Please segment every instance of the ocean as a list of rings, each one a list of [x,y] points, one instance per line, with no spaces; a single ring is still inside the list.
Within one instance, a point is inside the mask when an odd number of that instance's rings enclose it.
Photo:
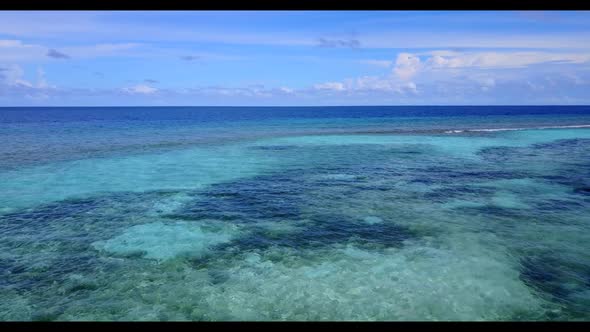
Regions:
[[[213,321],[288,320],[405,321],[590,320],[590,106],[403,106],[395,107],[132,107],[0,108],[0,320],[76,321],[81,320],[173,320]]]

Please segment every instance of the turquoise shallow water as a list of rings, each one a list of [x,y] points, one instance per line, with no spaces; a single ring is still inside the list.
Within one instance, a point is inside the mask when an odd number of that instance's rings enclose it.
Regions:
[[[255,110],[121,110],[105,109],[81,110],[0,110],[3,163],[0,168],[0,320],[590,320],[590,127],[590,108],[496,108],[488,109],[390,108],[289,110],[277,109],[277,116],[261,115]]]

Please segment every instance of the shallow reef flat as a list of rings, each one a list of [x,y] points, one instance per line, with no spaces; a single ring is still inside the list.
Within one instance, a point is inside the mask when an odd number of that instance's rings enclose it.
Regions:
[[[226,143],[133,154],[64,160],[0,171],[0,320],[462,320],[590,320],[590,158],[590,128],[563,128],[530,130],[462,132],[401,135],[339,134],[257,138]]]

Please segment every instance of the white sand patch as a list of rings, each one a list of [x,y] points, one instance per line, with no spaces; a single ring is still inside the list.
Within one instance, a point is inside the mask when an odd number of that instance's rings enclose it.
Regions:
[[[228,226],[218,226],[204,225],[193,222],[178,222],[170,223],[157,222],[130,227],[122,234],[109,240],[96,242],[92,245],[97,249],[118,256],[139,256],[150,259],[163,260],[171,259],[179,256],[200,257],[207,253],[212,246],[230,241],[236,232],[236,228]]]

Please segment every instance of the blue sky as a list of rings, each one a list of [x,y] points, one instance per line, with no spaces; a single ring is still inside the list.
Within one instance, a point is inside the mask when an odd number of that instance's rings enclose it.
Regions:
[[[2,11],[0,15],[0,106],[150,105],[411,105],[548,104],[590,104],[590,12],[486,11],[234,11],[203,12],[185,11],[134,11],[108,12],[76,11],[20,12]]]

